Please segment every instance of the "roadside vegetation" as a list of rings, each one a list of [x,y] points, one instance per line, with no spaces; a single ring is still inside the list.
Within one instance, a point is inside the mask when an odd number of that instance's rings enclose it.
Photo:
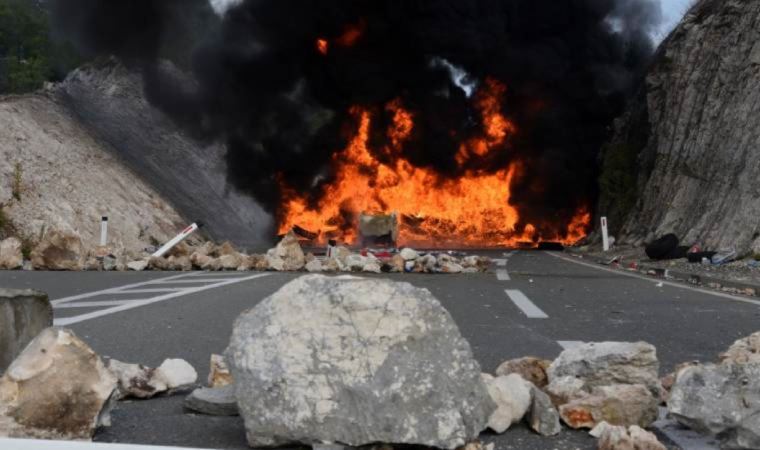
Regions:
[[[43,0],[0,0],[0,94],[32,92],[42,87],[46,81],[59,81],[72,69],[83,62],[69,42],[54,42],[51,36],[50,19]]]

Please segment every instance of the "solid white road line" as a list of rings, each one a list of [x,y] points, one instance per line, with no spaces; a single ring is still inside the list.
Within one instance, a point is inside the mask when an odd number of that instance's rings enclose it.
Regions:
[[[120,294],[151,293],[158,293],[171,292],[180,291],[186,288],[152,288],[150,289],[138,289],[124,290],[111,293],[112,294]]]
[[[194,284],[208,282],[225,282],[227,281],[245,278],[246,277],[239,277],[217,278],[203,278],[191,277],[193,278],[188,278],[168,280],[162,280],[153,282],[152,284]]]
[[[577,347],[584,344],[584,342],[582,341],[557,341],[560,346],[565,350]]]
[[[0,449],[7,450],[192,450],[187,448],[158,446],[151,446],[124,444],[114,444],[96,443],[77,441],[60,441],[21,439],[8,439],[0,438]],[[194,450],[202,450],[200,449],[191,449]]]
[[[54,309],[79,308],[95,307],[110,306],[117,306],[126,304],[134,302],[144,302],[149,299],[135,299],[133,300],[121,300],[99,301],[69,302],[61,304],[54,306]]]
[[[50,301],[53,305],[102,295],[107,294],[117,293],[123,290],[140,287],[152,284],[159,281],[170,280],[188,276],[188,274],[181,274],[140,282],[92,292],[57,299]]]
[[[574,258],[564,256],[550,252],[544,252],[554,257],[580,265],[595,269],[629,277],[636,278],[647,281],[692,291],[724,298],[739,302],[760,306],[760,300],[754,300],[725,293],[695,287],[684,284],[656,279],[623,270],[619,270],[603,267],[590,263],[579,261]]]
[[[506,269],[497,269],[496,274],[497,279],[500,281],[510,281],[511,279]]]
[[[64,326],[80,322],[147,305],[168,300],[173,298],[196,293],[220,287],[264,277],[270,274],[257,274],[241,278],[239,277],[229,279],[209,285],[199,286],[159,296],[143,301],[136,302],[134,301],[129,301],[121,305],[72,317],[61,318],[53,320],[56,326]]]
[[[549,316],[545,313],[532,302],[519,290],[504,290],[508,296],[517,307],[529,318],[544,319]]]

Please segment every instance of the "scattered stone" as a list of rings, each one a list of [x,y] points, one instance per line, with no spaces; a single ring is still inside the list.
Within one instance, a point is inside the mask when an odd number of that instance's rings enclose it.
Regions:
[[[682,363],[677,366],[674,371],[661,378],[661,384],[666,394],[662,401],[666,401],[680,371],[688,367],[697,366],[700,364],[698,361],[691,361],[693,362]]]
[[[34,339],[11,365],[0,381],[0,437],[75,440],[91,439],[98,425],[110,425],[109,411],[110,405],[109,400],[116,386],[117,380],[105,367],[99,357],[70,330],[52,327],[44,330]]]
[[[210,241],[206,241],[200,246],[195,249],[191,256],[196,254],[200,256],[211,256],[209,255],[217,249],[214,243]]]
[[[208,386],[212,388],[227,386],[233,384],[233,378],[228,366],[222,355],[212,354],[210,358],[210,368],[208,378]]]
[[[712,364],[688,367],[680,371],[671,392],[668,404],[668,415],[683,425],[701,433],[717,436],[722,442],[722,448],[743,449],[753,449],[760,448],[760,363],[733,364],[725,363],[718,365]]]
[[[345,258],[344,263],[347,269],[351,271],[363,271],[365,265],[369,264],[371,262],[369,258],[363,256],[358,254],[351,254]]]
[[[497,406],[496,410],[490,416],[487,425],[490,429],[499,434],[504,433],[513,424],[520,422],[524,417],[528,411],[531,405],[531,395],[532,385],[517,374],[513,374],[497,377],[493,377],[487,374],[483,374],[483,379],[486,385],[491,398]]]
[[[31,251],[31,260],[35,269],[50,270],[81,270],[84,263],[85,255],[81,240],[78,236],[55,230],[52,230],[44,235],[44,236],[37,246]]]
[[[390,263],[391,267],[391,272],[398,273],[403,273],[404,271],[405,259],[399,254],[394,254],[391,259]]]
[[[33,263],[29,260],[25,260],[23,264],[22,270],[27,271],[33,271],[34,269]]]
[[[203,253],[199,250],[196,250],[190,257],[190,261],[193,267],[197,269],[201,269],[209,263],[213,258],[209,256],[205,253]]]
[[[188,256],[170,256],[167,261],[168,267],[170,270],[179,271],[188,271],[192,270],[192,262]]]
[[[253,256],[241,254],[241,261],[235,270],[242,272],[245,272],[254,270],[257,259]]]
[[[166,359],[158,369],[136,364],[125,363],[112,359],[107,362],[107,367],[118,380],[118,389],[117,400],[130,397],[144,399],[151,398],[158,394],[183,389],[195,383],[197,379],[197,373],[186,361],[179,359]]]
[[[461,261],[461,265],[466,269],[476,269],[472,272],[483,272],[487,271],[491,263],[490,258],[477,256],[477,255],[465,256]]]
[[[582,380],[572,376],[566,376],[553,379],[545,388],[545,392],[549,395],[554,405],[559,406],[569,402],[574,399],[580,398],[588,394],[584,390],[585,384]]]
[[[479,366],[450,316],[427,290],[383,279],[365,279],[348,276],[331,277],[307,274],[289,283],[237,319],[226,355],[236,382],[236,395],[251,446],[274,446],[298,442],[309,445],[335,441],[354,446],[380,442],[422,445],[453,449],[475,439],[486,424],[495,407],[481,378]]]
[[[362,269],[363,272],[372,273],[381,273],[381,267],[377,260],[374,260],[367,262]]]
[[[237,255],[238,253],[233,245],[229,241],[225,241],[225,242],[218,246],[213,252],[213,256],[219,257],[231,255]]]
[[[451,273],[453,274],[458,273],[462,273],[463,269],[463,267],[459,264],[452,262],[441,262],[440,265],[440,271],[443,273]]]
[[[274,270],[283,271],[296,271],[301,269],[306,265],[305,256],[297,237],[293,231],[287,233],[276,247],[268,251],[267,256],[269,260],[269,267]]]
[[[528,423],[532,429],[542,436],[553,436],[559,434],[561,430],[560,417],[549,396],[537,387],[531,386],[531,393],[532,401],[530,407],[530,411]]]
[[[656,398],[660,398],[662,390],[658,374],[659,366],[655,347],[645,342],[630,343],[622,342],[601,342],[599,343],[588,343],[572,348],[563,351],[547,370],[547,374],[550,381],[563,376],[571,376],[582,380],[587,390],[600,386],[619,384],[644,384]]]
[[[733,343],[726,352],[721,354],[719,357],[721,364],[735,364],[760,363],[760,332],[757,332],[749,336],[738,340]]]
[[[130,270],[135,271],[141,271],[145,270],[148,266],[148,260],[136,260],[138,261],[133,261],[127,264],[127,268]]]
[[[89,257],[86,261],[83,266],[83,270],[88,271],[101,271],[102,269],[102,264],[100,259],[93,257]]]
[[[410,248],[405,248],[401,250],[400,255],[405,261],[412,261],[417,260],[420,256],[418,252]]]
[[[573,400],[559,407],[560,416],[565,423],[572,428],[593,428],[601,422],[605,421],[613,425],[621,425],[625,426],[636,425],[647,427],[657,419],[659,399],[653,396],[645,385],[618,384],[593,388],[590,394]]]
[[[180,242],[172,248],[165,254],[167,258],[176,257],[182,257],[184,256],[189,257],[193,253],[193,249],[185,242]]]
[[[242,255],[236,252],[232,253],[226,253],[219,257],[218,260],[222,270],[236,270],[242,264],[244,259]]]
[[[340,264],[338,260],[333,258],[328,258],[323,264],[323,271],[326,272],[338,272],[340,269]]]
[[[223,416],[235,416],[239,415],[235,394],[235,387],[232,385],[213,388],[208,388],[202,387],[194,390],[184,401],[184,407],[193,411],[208,415]]]
[[[150,270],[161,271],[165,271],[170,270],[170,265],[168,259],[161,257],[157,257],[151,256],[148,261],[148,267]]]
[[[33,290],[0,289],[0,373],[2,373],[21,352],[34,337],[53,324],[53,312],[47,294]]]
[[[632,426],[627,429],[621,426],[615,426],[611,425],[606,422],[600,422],[589,434],[599,439],[598,446],[598,450],[667,450],[665,446],[660,442],[654,434],[648,432],[637,426]]]
[[[219,271],[222,269],[222,265],[220,259],[221,258],[211,258],[207,260],[204,263],[201,267],[202,270],[207,271]]]
[[[424,272],[430,273],[434,272],[437,264],[437,259],[432,255],[428,254],[418,258],[417,262],[421,265]]]
[[[307,263],[305,267],[306,271],[314,273],[322,272],[323,270],[323,265],[321,261],[317,259],[313,259]]]
[[[118,259],[114,256],[110,255],[103,256],[102,262],[103,270],[108,271],[113,271],[119,269],[119,263]]]
[[[14,270],[22,268],[23,262],[22,242],[18,238],[10,237],[0,242],[0,269],[7,270]]]
[[[507,375],[514,373],[518,374],[537,387],[542,389],[547,386],[548,382],[546,371],[550,365],[551,361],[542,359],[535,357],[524,357],[522,358],[514,359],[503,362],[496,370],[496,376]]]
[[[253,269],[260,271],[264,271],[269,269],[268,259],[267,259],[266,255],[251,255],[251,259],[253,260]]]

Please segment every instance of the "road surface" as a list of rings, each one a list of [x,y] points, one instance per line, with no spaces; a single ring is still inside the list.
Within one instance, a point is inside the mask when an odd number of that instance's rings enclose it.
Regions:
[[[553,359],[566,347],[589,341],[646,341],[656,345],[663,375],[678,363],[694,360],[712,361],[735,340],[760,329],[760,301],[730,296],[577,263],[564,255],[535,251],[483,252],[496,260],[489,273],[453,275],[398,274],[378,275],[428,288],[452,314],[485,372],[493,372],[503,360],[530,355]],[[0,272],[0,286],[19,288],[36,288],[47,292],[54,301],[56,323],[70,327],[103,356],[155,366],[168,357],[184,358],[197,368],[202,382],[208,373],[209,354],[224,352],[234,318],[300,274],[278,273],[60,272]],[[183,412],[181,395],[144,401],[121,402],[112,414],[114,426],[98,433],[97,441],[230,449],[246,449],[241,418],[202,416]],[[496,449],[535,450],[595,449],[595,441],[582,432],[564,430],[557,438],[535,436],[523,426],[517,426],[501,436],[484,434],[484,441],[496,443]]]

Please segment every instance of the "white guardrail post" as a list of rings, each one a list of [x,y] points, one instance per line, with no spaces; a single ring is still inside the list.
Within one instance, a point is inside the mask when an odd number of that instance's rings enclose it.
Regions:
[[[603,249],[605,252],[610,250],[610,246],[608,231],[608,225],[607,218],[602,216],[601,221],[601,225],[603,245]]]

